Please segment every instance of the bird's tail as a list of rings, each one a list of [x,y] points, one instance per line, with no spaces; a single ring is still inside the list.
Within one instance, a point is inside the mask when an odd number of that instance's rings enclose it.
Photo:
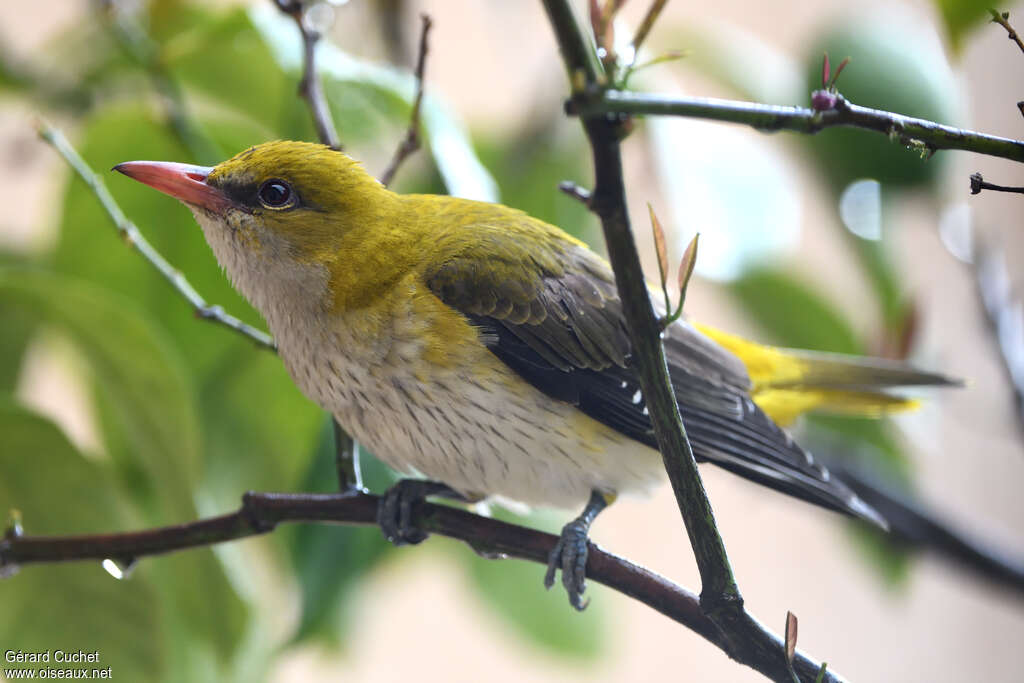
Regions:
[[[776,422],[784,425],[790,423],[803,413],[814,410],[873,417],[916,408],[919,401],[890,393],[893,388],[919,386],[956,386],[963,383],[944,375],[920,370],[904,362],[884,359],[764,346],[700,325],[700,331],[739,357],[746,367],[752,383],[751,394],[757,404]]]

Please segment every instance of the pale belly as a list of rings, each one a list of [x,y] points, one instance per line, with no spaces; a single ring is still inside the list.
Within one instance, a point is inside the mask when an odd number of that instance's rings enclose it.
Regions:
[[[310,363],[292,364],[284,347],[285,364],[304,393],[327,410],[364,446],[395,470],[440,481],[471,497],[498,496],[534,505],[568,508],[582,507],[593,489],[616,493],[645,493],[664,478],[663,466],[658,452],[617,433],[580,412],[572,405],[552,399],[523,381],[485,349],[473,363],[450,369],[433,368],[418,377],[400,364],[386,365],[358,364],[336,353],[313,354]]]

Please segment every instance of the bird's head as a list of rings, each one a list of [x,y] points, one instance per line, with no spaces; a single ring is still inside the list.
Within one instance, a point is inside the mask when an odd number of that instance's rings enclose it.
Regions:
[[[334,284],[334,274],[366,261],[367,240],[376,231],[392,224],[399,205],[396,198],[349,156],[323,145],[279,140],[255,146],[216,166],[206,167],[167,162],[133,161],[116,165],[115,170],[184,202],[193,212],[218,259],[238,288],[257,306],[283,282],[317,274],[324,278],[324,288]]]

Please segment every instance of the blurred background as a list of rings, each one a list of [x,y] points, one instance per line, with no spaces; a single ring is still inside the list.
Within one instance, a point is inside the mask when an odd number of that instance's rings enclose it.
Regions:
[[[3,0],[0,29],[0,400],[0,509],[18,509],[27,534],[113,531],[178,522],[235,509],[243,490],[331,491],[334,484],[329,422],[294,388],[276,357],[226,330],[196,320],[184,302],[118,237],[94,196],[34,132],[38,115],[63,129],[149,240],[212,302],[258,326],[260,318],[229,288],[186,208],[106,169],[126,159],[164,159],[209,165],[268,138],[316,139],[305,104],[295,95],[300,60],[298,30],[271,2]],[[696,230],[701,232],[700,258],[685,306],[694,318],[765,342],[899,357],[967,380],[966,389],[929,392],[920,411],[879,422],[821,417],[797,425],[798,437],[817,451],[915,496],[961,532],[1019,559],[1024,555],[1024,424],[1009,376],[1024,384],[1024,337],[1018,293],[1024,281],[1024,205],[1019,195],[969,194],[970,172],[1002,185],[1024,185],[1024,165],[961,152],[942,152],[927,161],[873,133],[832,130],[810,137],[681,119],[639,121],[624,147],[630,208],[647,267],[656,266],[645,206],[650,201],[667,229],[674,262]],[[388,548],[377,529],[285,527],[266,537],[143,561],[118,582],[98,565],[32,566],[0,584],[0,650],[86,649],[124,681],[481,680],[506,681],[761,680],[700,638],[637,602],[590,583],[590,609],[575,614],[560,591],[543,592],[540,565],[479,559],[464,545],[436,538],[414,549]],[[331,39],[319,55],[327,94],[344,147],[377,174],[384,168],[407,122],[421,11],[433,17],[424,119],[427,146],[400,170],[395,187],[503,201],[559,225],[601,248],[597,222],[555,187],[561,179],[591,184],[589,153],[577,121],[564,118],[565,74],[540,2],[352,0],[311,8],[309,17]],[[702,470],[747,606],[778,632],[789,609],[800,618],[799,646],[853,681],[1023,680],[1024,599],[934,557],[897,546],[842,519],[707,467]],[[820,82],[822,54],[851,59],[837,86],[853,102],[1010,137],[1023,138],[1024,57],[975,0],[920,0],[872,3],[722,0],[713,4],[669,2],[640,61],[681,49],[685,58],[641,70],[630,83],[634,89],[804,105]],[[650,500],[622,500],[600,518],[593,531],[595,542],[696,591],[700,581],[668,486]],[[629,39],[648,3],[630,0],[615,33]],[[555,531],[575,512],[539,511],[523,522]],[[367,455],[363,462],[370,487],[379,492],[395,477]],[[1002,8],[1024,30],[1024,4]]]

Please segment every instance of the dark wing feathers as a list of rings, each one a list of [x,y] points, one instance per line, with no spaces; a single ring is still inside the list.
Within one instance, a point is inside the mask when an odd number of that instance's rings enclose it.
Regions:
[[[545,233],[551,240],[538,246],[534,233],[527,242],[501,228],[484,225],[466,229],[480,230],[481,238],[468,247],[446,248],[443,236],[432,261],[436,266],[425,273],[425,283],[445,303],[465,315],[481,332],[481,337],[493,353],[528,382],[550,396],[576,405],[582,412],[625,435],[652,447],[657,448],[635,369],[631,365],[629,341],[611,269],[589,250],[553,233]],[[814,503],[883,524],[876,514],[817,463],[757,407],[749,396],[750,382],[742,362],[682,321],[666,331],[665,346],[672,383],[695,455],[749,479]]]

